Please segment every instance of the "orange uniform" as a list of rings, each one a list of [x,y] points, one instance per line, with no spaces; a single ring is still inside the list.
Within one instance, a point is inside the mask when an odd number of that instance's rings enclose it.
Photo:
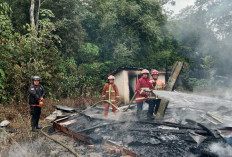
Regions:
[[[152,83],[152,86],[154,90],[164,90],[165,86],[165,83],[161,80],[156,80],[156,82]]]
[[[117,104],[119,100],[119,95],[118,86],[117,88],[116,84],[112,83],[113,84],[109,83],[106,83],[103,89],[102,94],[102,100],[106,100],[110,102],[116,106],[117,106]],[[108,114],[110,104],[109,103],[105,103],[104,117],[105,116],[109,115]],[[117,111],[117,109],[113,106],[112,105],[112,109],[115,114]]]
[[[152,89],[157,90],[164,90],[165,86],[165,84],[162,80],[158,80],[154,81],[155,80],[151,80],[149,81],[153,83],[151,83],[152,85]],[[157,114],[161,101],[161,99],[156,95],[154,100],[155,106],[155,114]]]

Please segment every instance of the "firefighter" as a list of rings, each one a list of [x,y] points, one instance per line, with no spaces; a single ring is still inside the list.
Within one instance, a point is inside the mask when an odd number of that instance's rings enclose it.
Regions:
[[[151,78],[150,82],[152,85],[152,89],[155,90],[164,90],[165,86],[165,84],[162,80],[158,80],[159,74],[160,73],[156,70],[153,70],[151,76],[152,74],[152,80]],[[154,114],[156,115],[158,111],[160,105],[161,99],[157,98],[159,97],[157,95],[155,99],[154,98],[155,110]]]
[[[147,114],[148,119],[151,119],[153,117],[153,113],[154,107],[155,106],[152,100],[150,100],[150,92],[148,92],[151,88],[152,90],[152,85],[149,81],[148,75],[149,77],[149,71],[146,69],[144,69],[141,71],[142,77],[137,81],[136,86],[136,98],[135,98],[137,105],[137,114],[136,114],[138,119],[140,119],[143,108],[143,103],[145,102],[149,104],[149,106]]]
[[[115,77],[113,75],[109,75],[111,76],[108,76],[108,80],[106,81],[109,83],[106,83],[103,89],[102,94],[102,100],[106,100],[110,102],[115,105],[114,107],[112,104],[112,111],[116,114],[118,112],[116,106],[117,108],[117,104],[119,101],[119,94],[118,87],[114,83]],[[110,103],[105,103],[104,116],[106,117],[108,114]]]
[[[153,70],[151,75],[152,75],[151,83],[152,83],[154,91],[155,90],[164,90],[165,86],[165,84],[162,80],[158,80],[159,74],[159,72],[157,70]]]
[[[32,79],[32,84],[29,89],[29,99],[30,109],[30,113],[32,117],[31,118],[31,123],[32,131],[34,132],[38,131],[35,129],[41,129],[41,127],[37,124],[39,124],[39,120],[41,112],[41,108],[43,105],[43,101],[45,97],[45,91],[43,87],[40,83],[40,77],[38,76],[33,76]]]

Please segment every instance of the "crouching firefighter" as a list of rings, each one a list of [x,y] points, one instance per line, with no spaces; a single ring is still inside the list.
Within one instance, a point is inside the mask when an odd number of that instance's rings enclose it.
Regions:
[[[165,84],[162,80],[158,80],[159,74],[160,73],[156,70],[153,70],[151,76],[152,76],[152,80],[151,78],[150,82],[152,85],[152,89],[155,90],[164,90],[165,86]],[[156,95],[154,101],[153,99],[155,106],[155,112],[154,110],[155,117],[157,115],[158,111],[161,101],[161,99],[157,96]]]
[[[40,77],[38,76],[33,76],[32,79],[32,84],[29,89],[29,99],[30,109],[30,113],[32,117],[31,118],[31,123],[32,131],[35,132],[37,128],[38,129],[42,129],[41,128],[39,125],[39,120],[41,112],[41,108],[43,105],[43,101],[45,97],[45,92],[44,88],[40,84]]]
[[[137,114],[136,114],[138,119],[140,119],[143,108],[143,103],[145,102],[149,104],[149,106],[147,114],[147,118],[150,119],[153,117],[153,112],[155,104],[154,103],[150,98],[151,96],[151,92],[152,86],[150,82],[148,77],[149,73],[150,72],[146,69],[144,69],[141,71],[142,77],[137,81],[136,86],[136,98],[135,98],[137,105]]]
[[[116,106],[117,108],[117,104],[119,101],[119,94],[118,87],[114,83],[115,77],[112,75],[111,74],[108,78],[107,82],[104,87],[102,93],[102,100],[108,101],[112,103],[113,104],[112,107],[112,111],[116,114],[118,112]],[[105,103],[104,116],[107,116],[108,114],[110,103],[105,102],[107,103]]]

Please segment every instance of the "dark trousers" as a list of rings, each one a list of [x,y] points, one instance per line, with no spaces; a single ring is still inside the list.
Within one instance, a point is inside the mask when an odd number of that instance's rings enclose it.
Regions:
[[[147,114],[148,117],[152,117],[155,105],[154,100],[147,100],[149,101],[144,101],[149,104],[149,106]],[[137,117],[140,118],[143,108],[143,102],[139,102],[141,103],[137,103]]]
[[[157,114],[158,110],[160,105],[161,99],[157,99],[153,100],[153,101],[155,105],[155,114]]]
[[[38,127],[40,115],[41,113],[41,108],[37,106],[31,106],[30,109],[30,113],[32,117],[31,119],[31,123],[32,129],[34,127]]]

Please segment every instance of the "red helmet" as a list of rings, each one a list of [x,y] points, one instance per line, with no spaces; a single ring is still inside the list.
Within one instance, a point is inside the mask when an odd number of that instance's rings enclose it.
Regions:
[[[149,74],[149,71],[147,69],[143,69],[141,72],[141,74]]]
[[[152,75],[159,75],[159,72],[157,70],[153,70],[152,73]]]
[[[108,80],[115,80],[115,77],[113,75],[109,75],[111,76],[108,76]]]

